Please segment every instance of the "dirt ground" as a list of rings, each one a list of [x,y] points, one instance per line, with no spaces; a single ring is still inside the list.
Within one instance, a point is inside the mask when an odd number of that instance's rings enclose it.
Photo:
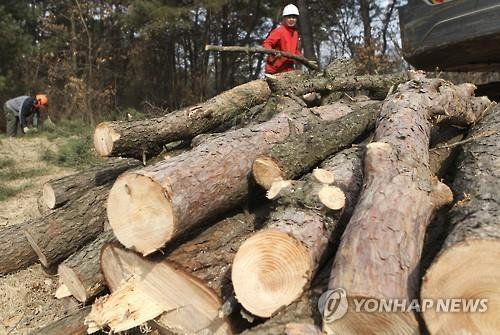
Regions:
[[[26,269],[4,276],[0,276],[0,335],[26,334],[35,333],[37,329],[78,309],[79,305],[69,298],[58,300],[53,297],[58,284],[57,276],[45,273],[41,266],[37,264]],[[1,181],[10,186],[26,186],[25,190],[13,197],[0,202],[0,229],[5,226],[17,224],[31,218],[40,216],[37,203],[37,198],[45,182],[53,178],[74,173],[75,171],[54,166],[40,160],[40,154],[48,148],[54,150],[58,143],[48,141],[45,137],[25,138],[10,138],[0,137],[0,158],[15,160],[15,167],[45,169],[47,174],[26,180]]]

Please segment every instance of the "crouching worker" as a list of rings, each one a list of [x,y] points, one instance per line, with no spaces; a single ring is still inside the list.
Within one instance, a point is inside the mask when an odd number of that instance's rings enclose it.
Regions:
[[[28,124],[28,118],[33,115],[33,127],[37,130],[40,120],[40,109],[46,107],[48,104],[48,97],[44,94],[39,94],[34,97],[28,96],[21,96],[8,100],[3,106],[6,122],[6,130],[7,136],[20,136],[29,131]]]

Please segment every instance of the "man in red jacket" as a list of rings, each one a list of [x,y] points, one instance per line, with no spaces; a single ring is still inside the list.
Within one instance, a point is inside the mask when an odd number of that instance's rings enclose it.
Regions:
[[[271,32],[262,45],[265,48],[275,49],[299,55],[301,54],[299,47],[299,35],[296,29],[299,12],[297,6],[290,4],[285,6],[283,12],[283,23],[273,30]],[[282,56],[268,55],[266,61],[265,72],[269,74],[273,74],[290,71],[294,69],[294,62],[292,59]]]

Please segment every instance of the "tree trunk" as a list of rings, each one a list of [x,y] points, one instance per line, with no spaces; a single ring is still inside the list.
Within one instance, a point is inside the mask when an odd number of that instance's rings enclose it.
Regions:
[[[285,80],[283,79],[293,74],[285,74],[274,76],[267,76],[266,80],[273,93],[277,94],[288,95],[292,94],[297,96],[301,96],[307,93],[316,92],[326,92],[328,93],[337,91],[342,92],[361,91],[359,90],[367,91],[369,96],[380,100],[384,99],[392,86],[396,86],[401,83],[407,80],[406,76],[401,74],[391,75],[344,75],[333,77],[329,77],[328,75],[314,76],[303,74],[303,78],[299,81]]]
[[[127,170],[140,166],[141,164],[138,160],[132,159],[126,159],[124,160],[119,159],[112,160],[105,166],[94,167],[86,171],[49,181],[43,187],[43,196],[45,204],[51,209],[59,207],[69,201],[79,196],[83,193],[96,186],[100,186],[114,181],[119,175]]]
[[[157,255],[157,261],[148,260],[130,251],[111,245],[104,247],[101,257],[101,267],[112,294],[96,303],[91,316],[87,321],[92,329],[102,328],[106,324],[116,331],[130,328],[154,318],[157,325],[163,329],[168,329],[177,334],[190,334],[194,333],[209,334],[232,334],[232,325],[228,319],[220,314],[224,302],[232,297],[232,289],[229,274],[229,268],[235,253],[239,246],[262,221],[261,212],[233,215],[213,225],[191,240],[180,245],[166,256]],[[148,305],[144,304],[128,305],[124,303],[133,300],[147,301]],[[129,319],[121,317],[123,309],[131,311]]]
[[[37,254],[34,252],[24,234],[24,230],[32,224],[32,221],[27,221],[20,224],[3,227],[0,231],[0,274],[7,274],[11,272],[25,268],[37,262]]]
[[[288,305],[300,297],[323,262],[327,253],[328,245],[334,231],[339,235],[339,225],[342,214],[338,209],[348,203],[348,209],[343,216],[344,222],[348,220],[358,196],[362,182],[361,160],[362,152],[361,148],[352,148],[339,153],[323,163],[321,167],[299,181],[293,181],[279,191],[277,205],[266,222],[264,228],[245,241],[238,251],[233,264],[232,279],[238,301],[252,314],[262,317],[270,317],[280,308]],[[329,191],[333,194],[334,199],[326,199],[321,196]],[[332,200],[340,204],[331,203]],[[331,185],[337,185],[339,189]]]
[[[78,198],[46,216],[23,228],[26,237],[29,243],[37,255],[40,261],[47,269],[59,263],[90,241],[96,238],[103,230],[106,223],[105,202],[109,191],[110,185],[96,187],[90,190]]]
[[[344,288],[349,302],[348,314],[337,320],[325,319],[324,330],[328,333],[357,334],[363,333],[412,334],[418,332],[418,324],[408,305],[396,312],[380,312],[356,311],[354,302],[363,298],[380,300],[387,299],[398,299],[407,303],[417,297],[418,266],[426,228],[437,208],[452,201],[452,194],[448,187],[433,177],[429,167],[429,137],[433,121],[440,118],[447,119],[461,118],[463,122],[474,122],[476,118],[488,106],[489,100],[472,97],[475,87],[471,85],[454,86],[442,80],[429,80],[414,74],[414,79],[403,85],[384,104],[375,135],[375,142],[368,145],[364,163],[365,177],[363,191],[345,232],[336,256],[329,288]]]
[[[221,94],[201,104],[177,111],[158,118],[139,121],[120,121],[100,123],[96,128],[94,134],[94,145],[97,152],[103,156],[122,156],[133,157],[141,159],[145,156],[150,157],[160,153],[164,144],[183,139],[188,139],[226,123],[241,114],[245,114],[251,107],[264,102],[268,99],[271,93],[266,83],[260,79],[236,87]]]
[[[371,103],[364,106],[355,106],[346,110],[346,114],[337,120],[314,124],[305,132],[289,138],[281,143],[274,146],[269,153],[258,156],[252,166],[253,175],[257,183],[268,190],[274,181],[294,179],[313,168],[328,156],[349,146],[361,135],[375,126],[375,122],[380,112],[381,103]]]
[[[156,165],[123,175],[118,178],[110,192],[108,203],[108,216],[110,224],[118,240],[126,247],[147,255],[162,247],[169,241],[181,235],[185,232],[230,209],[246,198],[250,186],[249,177],[252,163],[256,156],[267,152],[273,144],[283,141],[291,132],[301,132],[308,124],[315,123],[319,119],[330,120],[339,116],[336,108],[325,108],[320,110],[312,110],[304,109],[294,116],[279,115],[269,121],[251,128],[244,128],[226,133],[201,144],[189,152],[172,158]]]
[[[90,310],[90,306],[81,309],[75,313],[67,316],[33,332],[32,335],[87,335],[87,328],[84,323],[85,317],[89,314]]]
[[[104,278],[100,269],[99,257],[101,252],[101,248],[107,243],[116,241],[112,231],[110,230],[102,233],[92,242],[69,257],[62,263],[58,267],[58,273],[60,280],[68,289],[73,296],[79,301],[84,303],[103,292],[106,288]]]
[[[432,334],[473,333],[495,334],[500,332],[498,317],[500,313],[500,293],[498,286],[500,279],[500,206],[500,196],[500,108],[496,107],[475,126],[469,138],[473,141],[464,146],[464,153],[453,184],[453,189],[458,198],[450,213],[452,228],[438,256],[434,261],[424,277],[421,294],[422,299],[433,299],[435,305],[438,298],[451,298],[476,299],[475,304],[480,299],[487,299],[485,305],[477,305],[479,311],[467,310],[463,302],[459,307],[460,311],[455,313],[446,313],[438,310],[436,305],[426,309],[423,314],[427,327]],[[480,312],[486,305],[487,311]]]
[[[311,22],[307,5],[307,2],[303,0],[298,0],[297,2],[299,10],[300,16],[299,24],[300,26],[301,39],[305,58],[315,61],[317,60],[314,49],[314,41]]]

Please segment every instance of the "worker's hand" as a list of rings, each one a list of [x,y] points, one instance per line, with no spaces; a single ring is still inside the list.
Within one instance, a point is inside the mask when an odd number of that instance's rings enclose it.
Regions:
[[[24,127],[23,130],[24,133],[28,133],[30,130],[28,127]]]

